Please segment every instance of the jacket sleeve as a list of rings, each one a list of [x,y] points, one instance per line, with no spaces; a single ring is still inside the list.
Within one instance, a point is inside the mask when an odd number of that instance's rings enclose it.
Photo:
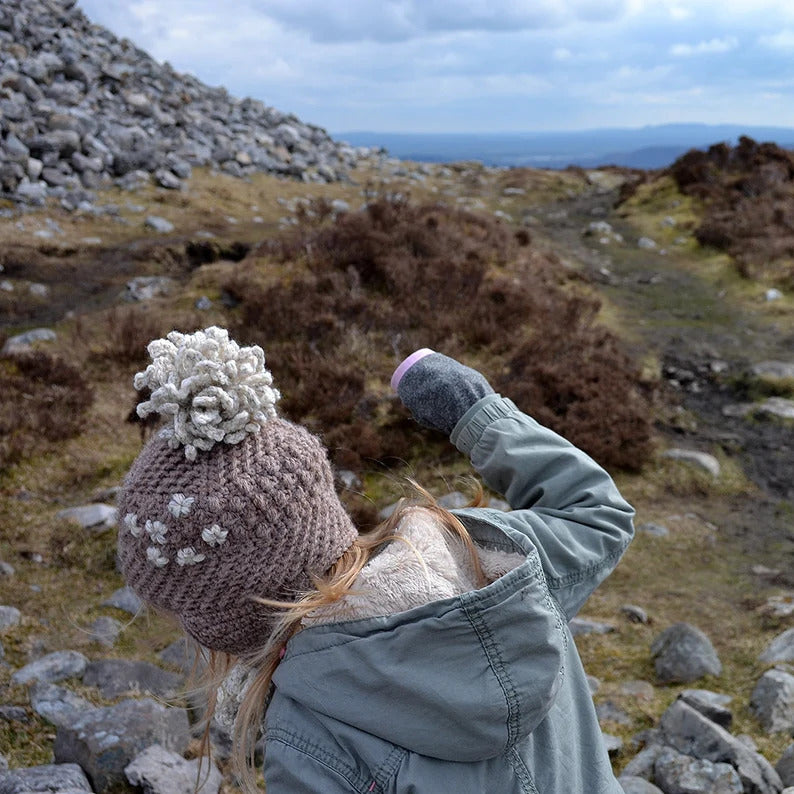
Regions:
[[[468,456],[488,487],[504,495],[512,509],[501,519],[529,538],[537,548],[550,589],[570,621],[592,592],[614,568],[633,536],[633,509],[621,496],[608,473],[587,455],[560,436],[524,414],[509,400],[495,394],[477,401],[459,421],[451,436],[452,442]]]

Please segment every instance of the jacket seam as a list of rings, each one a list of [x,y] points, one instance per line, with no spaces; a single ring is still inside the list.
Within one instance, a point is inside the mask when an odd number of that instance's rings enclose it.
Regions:
[[[355,769],[321,746],[291,731],[281,728],[268,728],[266,736],[267,740],[278,741],[311,758],[317,763],[343,778],[353,792],[361,791],[367,784]]]
[[[371,784],[364,790],[367,794],[371,791],[376,793],[378,789],[385,790],[387,784],[395,775],[402,761],[408,754],[408,750],[395,745],[393,749],[386,758],[375,770],[372,776],[377,787],[376,789],[372,789]]]
[[[622,544],[619,550],[608,555],[597,562],[562,577],[546,577],[550,588],[555,590],[567,586],[579,583],[600,573],[606,569],[614,567],[623,555],[629,544],[627,542]]]
[[[498,645],[483,615],[477,609],[470,609],[470,604],[464,604],[464,611],[478,638],[488,661],[490,667],[504,695],[507,708],[507,738],[505,744],[505,751],[512,747],[517,739],[520,722],[520,705],[516,690],[508,673]]]
[[[528,768],[522,757],[514,746],[507,754],[510,760],[513,771],[527,794],[539,794]]]

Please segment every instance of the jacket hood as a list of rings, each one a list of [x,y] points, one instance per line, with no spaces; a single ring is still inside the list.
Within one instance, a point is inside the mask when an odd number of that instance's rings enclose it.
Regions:
[[[314,711],[422,755],[449,761],[471,762],[497,756],[529,734],[541,722],[553,704],[564,675],[564,658],[569,637],[563,616],[549,592],[537,552],[529,538],[502,522],[497,511],[477,509],[456,511],[476,542],[490,548],[520,553],[526,558],[521,565],[483,588],[388,616],[325,624],[304,629],[291,640],[273,680],[279,696],[288,697]]]

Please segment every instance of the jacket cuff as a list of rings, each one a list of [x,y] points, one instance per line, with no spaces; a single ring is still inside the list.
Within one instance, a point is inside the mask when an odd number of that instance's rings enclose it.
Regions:
[[[482,398],[472,405],[458,422],[450,435],[450,440],[462,453],[469,455],[479,441],[484,431],[492,422],[515,413],[520,413],[519,409],[510,399],[502,397],[498,394],[491,394]]]

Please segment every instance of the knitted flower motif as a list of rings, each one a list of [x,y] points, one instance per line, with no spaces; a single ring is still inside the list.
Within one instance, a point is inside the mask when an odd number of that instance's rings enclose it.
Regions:
[[[210,527],[204,528],[201,535],[203,541],[213,547],[219,545],[225,542],[228,534],[228,530],[224,529],[217,524],[215,524]]]
[[[265,367],[264,352],[260,346],[241,347],[229,337],[225,329],[214,326],[191,334],[172,332],[166,338],[153,341],[147,347],[153,362],[144,371],[136,374],[133,385],[138,389],[149,388],[152,393],[150,399],[139,404],[136,411],[141,418],[157,412],[171,418],[171,424],[160,432],[161,437],[167,438],[172,449],[184,446],[186,459],[194,461],[199,450],[209,450],[217,443],[237,444],[249,433],[258,433],[265,423],[276,416],[275,405],[281,394],[272,387],[272,375]]]
[[[162,522],[147,520],[145,526],[145,530],[153,542],[162,545],[166,543],[166,534],[168,529]]]
[[[193,547],[189,547],[178,550],[177,555],[177,563],[181,566],[198,564],[205,559],[205,555],[197,553]]]
[[[146,549],[147,559],[157,567],[164,567],[168,562],[168,558],[165,557],[157,547],[151,546]]]
[[[171,497],[168,507],[169,511],[174,518],[178,518],[186,516],[190,513],[193,505],[195,501],[195,497],[189,497],[182,493],[174,493]]]
[[[137,522],[137,515],[133,513],[127,513],[123,519],[123,527],[131,533],[136,538],[141,536],[144,530]]]

